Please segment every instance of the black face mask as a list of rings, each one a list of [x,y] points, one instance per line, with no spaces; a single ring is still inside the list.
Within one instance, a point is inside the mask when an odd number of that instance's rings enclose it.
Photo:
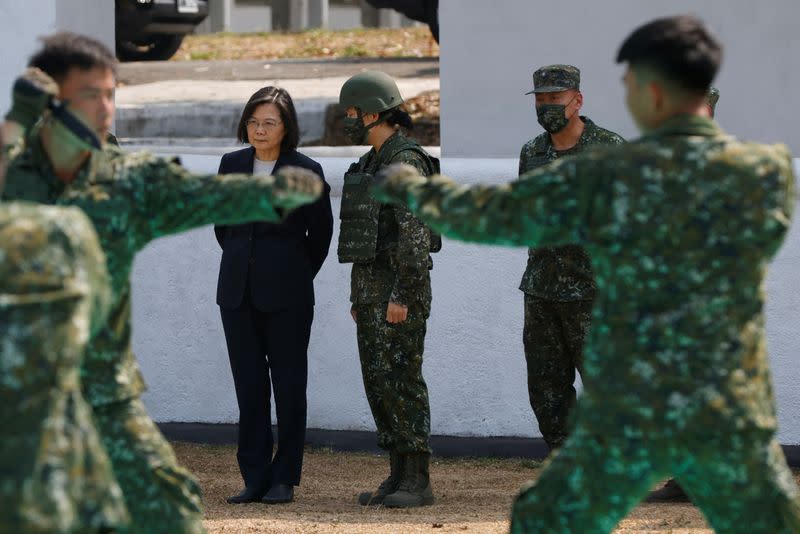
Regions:
[[[574,101],[575,97],[566,104],[544,104],[536,106],[537,118],[538,122],[544,129],[550,133],[557,133],[564,129],[568,124],[571,117],[567,118],[565,114],[566,107]]]
[[[343,133],[348,141],[355,145],[359,145],[366,144],[366,140],[370,129],[382,122],[385,119],[381,118],[368,125],[364,125],[363,120],[363,115],[360,110],[358,116],[353,118],[349,117],[345,117],[343,123]]]

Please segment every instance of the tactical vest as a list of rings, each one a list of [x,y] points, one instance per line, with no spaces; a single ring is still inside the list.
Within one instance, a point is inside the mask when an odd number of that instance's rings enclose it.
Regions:
[[[369,191],[374,177],[363,170],[364,159],[351,165],[344,177],[340,215],[341,222],[337,254],[340,263],[357,263],[374,261],[377,253],[377,243],[379,231],[379,219],[381,204],[374,199]],[[429,155],[420,146],[404,146],[389,156],[389,162],[398,154],[406,150],[412,150],[423,156],[428,163],[429,175],[440,174],[440,161]],[[430,253],[440,252],[442,245],[441,236],[430,231]]]

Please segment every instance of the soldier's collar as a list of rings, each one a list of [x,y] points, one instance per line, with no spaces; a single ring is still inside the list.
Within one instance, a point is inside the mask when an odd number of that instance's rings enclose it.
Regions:
[[[385,152],[395,143],[399,141],[404,139],[400,131],[398,129],[384,141],[380,148],[375,154],[380,154]]]
[[[535,149],[534,153],[541,155],[546,154],[550,152],[554,153],[561,152],[568,152],[584,145],[588,136],[596,126],[594,122],[586,116],[580,114],[580,118],[584,123],[584,129],[576,143],[572,148],[562,151],[557,151],[552,144],[552,140],[548,132],[543,132],[543,144]]]
[[[645,138],[669,136],[696,136],[711,137],[719,135],[723,133],[715,121],[709,118],[696,115],[681,114],[671,118],[666,121],[659,127],[643,136]]]

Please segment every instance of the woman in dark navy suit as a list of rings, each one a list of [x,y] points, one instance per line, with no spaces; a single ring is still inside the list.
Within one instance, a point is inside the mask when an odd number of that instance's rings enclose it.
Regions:
[[[214,227],[222,252],[217,293],[240,414],[237,458],[245,486],[242,492],[227,499],[229,503],[257,502],[274,503],[292,501],[295,484],[299,484],[302,466],[306,418],[307,353],[314,306],[313,280],[328,254],[333,224],[329,195],[330,187],[325,183],[324,193],[318,201],[291,212],[282,223],[255,222],[242,225]],[[284,165],[300,166],[316,172],[324,181],[322,168],[317,162],[296,151],[299,139],[299,127],[292,99],[284,89],[266,87],[253,94],[244,108],[237,131],[238,141],[251,144],[248,148],[225,154],[220,162],[219,173],[238,173],[271,174]],[[273,439],[271,430],[270,383],[274,392],[278,430],[278,448],[273,458]]]

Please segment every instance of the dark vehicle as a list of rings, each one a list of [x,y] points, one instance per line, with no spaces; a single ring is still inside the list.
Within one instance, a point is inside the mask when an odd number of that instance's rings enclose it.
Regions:
[[[367,0],[369,4],[376,8],[386,8],[393,9],[413,20],[419,21],[428,24],[432,34],[438,44],[439,41],[438,6],[439,0]]]
[[[122,61],[167,60],[173,56],[180,46],[185,35],[192,32],[208,15],[208,0],[115,0],[116,55]]]

